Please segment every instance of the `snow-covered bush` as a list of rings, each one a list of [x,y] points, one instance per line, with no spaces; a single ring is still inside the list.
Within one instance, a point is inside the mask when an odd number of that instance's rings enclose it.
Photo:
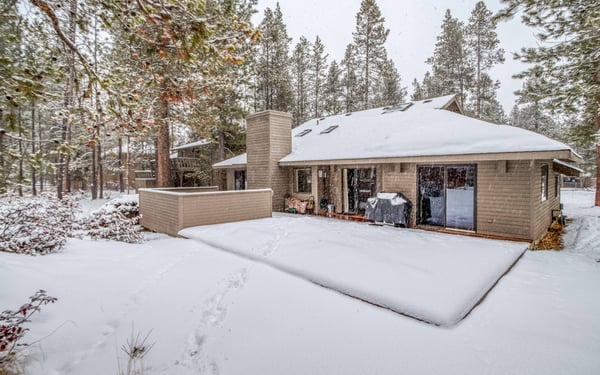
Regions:
[[[130,243],[138,243],[142,241],[141,228],[139,225],[139,209],[137,196],[126,196],[120,198],[114,199],[103,205],[100,209],[91,212],[89,216],[81,222],[82,227],[85,228],[85,233],[93,239],[107,239]]]
[[[53,195],[44,193],[38,197],[22,198],[7,196],[0,198],[0,251],[34,255],[39,254],[46,254],[60,250],[65,243],[67,238],[72,234],[76,211],[78,210],[78,204],[71,196],[65,196],[61,201]]]
[[[103,205],[103,207],[109,208],[113,207],[127,218],[130,219],[136,219],[135,224],[139,224],[140,215],[139,210],[139,200],[138,195],[125,195],[118,198],[113,199]]]

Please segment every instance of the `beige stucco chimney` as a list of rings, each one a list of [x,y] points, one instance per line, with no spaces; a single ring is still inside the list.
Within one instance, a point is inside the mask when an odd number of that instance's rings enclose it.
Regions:
[[[291,152],[291,136],[292,114],[269,110],[247,116],[246,140],[247,158],[247,181],[249,189],[269,188],[273,189],[273,211],[282,211],[284,207],[284,197],[290,187],[289,173],[278,165],[278,161]]]

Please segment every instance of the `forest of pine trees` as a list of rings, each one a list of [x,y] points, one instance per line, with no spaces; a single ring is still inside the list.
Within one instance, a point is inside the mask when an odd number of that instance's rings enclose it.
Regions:
[[[362,0],[356,14],[355,29],[346,31],[353,37],[340,61],[331,58],[320,36],[310,40],[302,35],[296,42],[289,37],[280,6],[265,9],[257,25],[251,25],[257,0],[209,0],[201,2],[179,0],[123,2],[114,0],[13,0],[0,2],[0,89],[0,193],[15,191],[22,195],[25,188],[34,193],[52,188],[59,195],[79,189],[91,190],[93,197],[101,196],[107,174],[117,175],[121,191],[124,187],[124,164],[155,168],[158,186],[170,186],[173,182],[169,156],[171,147],[203,138],[211,140],[211,153],[206,163],[213,163],[244,151],[244,119],[248,113],[268,109],[291,112],[294,126],[312,118],[457,93],[466,114],[495,123],[508,123],[572,142],[583,148],[589,170],[593,170],[594,120],[598,124],[599,61],[577,61],[590,69],[589,74],[564,70],[543,50],[527,49],[518,57],[535,66],[520,76],[525,79],[514,107],[507,116],[496,97],[500,82],[490,75],[491,68],[504,62],[505,56],[496,32],[497,22],[512,16],[520,3],[515,0],[503,0],[507,7],[498,18],[480,0],[466,20],[459,20],[446,10],[431,56],[422,63],[430,68],[422,78],[413,77],[410,98],[401,80],[401,71],[385,48],[390,30],[376,0]],[[531,0],[524,5],[533,13],[537,10],[547,18],[531,16],[523,22],[542,29],[545,22],[562,21],[559,12],[579,5],[577,0],[560,5],[540,5]],[[567,101],[579,92],[564,81],[569,74],[589,87],[582,101]],[[569,32],[588,37],[598,51],[598,36],[584,27]],[[567,59],[583,56],[584,44],[575,52],[555,51]],[[551,110],[555,92],[560,94],[560,113]],[[547,40],[552,40],[560,30],[547,26]],[[587,11],[597,15],[599,6],[587,4]],[[545,7],[555,7],[549,15]]]

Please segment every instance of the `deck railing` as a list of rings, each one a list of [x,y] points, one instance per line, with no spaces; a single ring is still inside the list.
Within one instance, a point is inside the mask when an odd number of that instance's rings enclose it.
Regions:
[[[201,167],[201,159],[196,158],[184,157],[177,157],[171,159],[173,169],[178,172],[190,172],[195,170]]]

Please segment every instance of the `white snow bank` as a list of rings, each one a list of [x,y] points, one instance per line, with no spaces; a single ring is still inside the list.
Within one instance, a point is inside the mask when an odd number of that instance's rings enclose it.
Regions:
[[[179,234],[246,257],[263,262],[316,283],[349,295],[434,324],[448,326],[461,320],[490,289],[528,247],[523,243],[489,240],[414,230],[399,229],[313,217],[275,214],[273,218],[184,229]]]

